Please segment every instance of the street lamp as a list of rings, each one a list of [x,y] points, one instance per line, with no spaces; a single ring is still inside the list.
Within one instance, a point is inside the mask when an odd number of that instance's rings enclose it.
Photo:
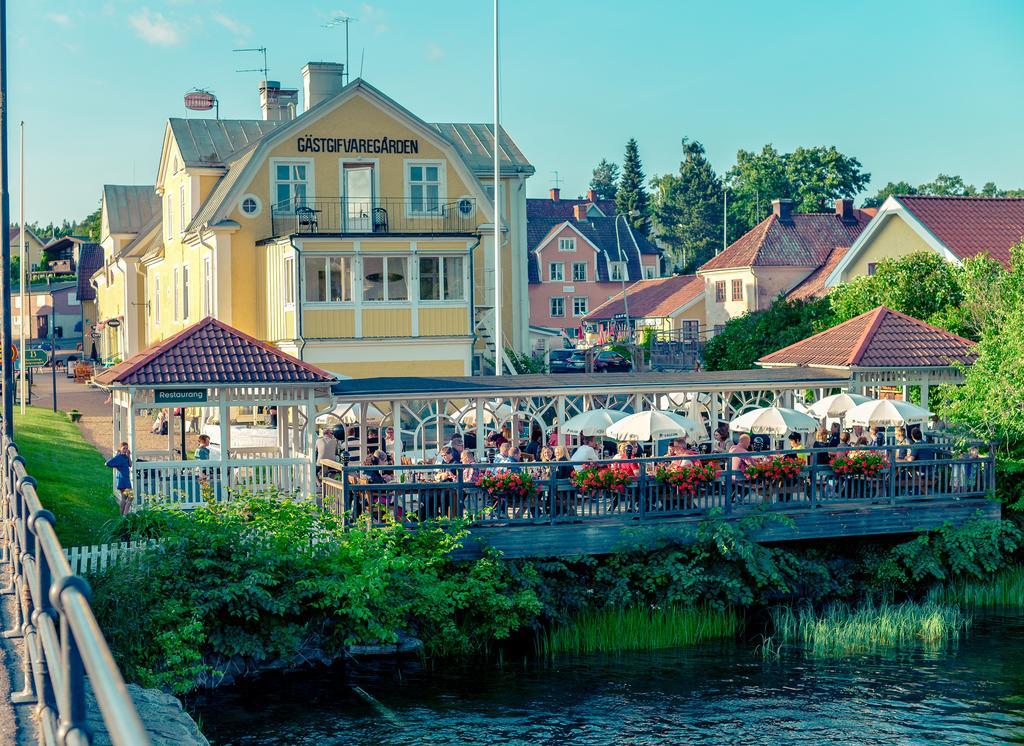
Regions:
[[[620,277],[622,289],[624,312],[627,329],[632,337],[632,329],[628,306],[628,295],[626,285],[626,277],[628,264],[625,260],[621,244],[619,229],[619,219],[626,221],[626,215],[618,212],[615,217],[615,232],[619,263],[623,265]],[[639,216],[638,210],[630,210],[629,217],[635,217]],[[629,225],[627,221],[626,224],[627,230],[629,230]]]

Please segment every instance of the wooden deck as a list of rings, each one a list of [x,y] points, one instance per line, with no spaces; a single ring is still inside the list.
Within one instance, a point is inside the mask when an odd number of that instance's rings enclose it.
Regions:
[[[985,498],[925,498],[891,504],[831,503],[767,511],[740,511],[712,518],[705,515],[659,516],[641,520],[618,517],[569,523],[489,525],[474,527],[464,545],[454,556],[460,560],[480,557],[487,548],[497,549],[507,558],[608,554],[625,549],[653,548],[666,541],[687,543],[693,540],[699,523],[709,520],[739,522],[757,516],[765,516],[762,526],[751,531],[751,537],[760,542],[776,542],[905,534],[937,528],[946,523],[957,525],[977,516],[998,521],[1000,517],[1000,502]]]

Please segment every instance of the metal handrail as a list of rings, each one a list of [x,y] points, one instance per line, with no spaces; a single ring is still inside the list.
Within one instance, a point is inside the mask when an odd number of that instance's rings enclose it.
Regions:
[[[91,591],[85,580],[73,574],[54,528],[55,516],[41,506],[33,478],[29,476],[15,444],[5,437],[3,441],[3,467],[0,471],[0,528],[3,539],[3,562],[11,565],[11,585],[0,593],[15,595],[16,619],[4,637],[24,639],[23,667],[24,689],[12,695],[14,704],[34,704],[41,742],[88,746],[92,739],[88,730],[85,697],[87,674],[112,742],[117,746],[148,746],[151,742],[89,603]]]

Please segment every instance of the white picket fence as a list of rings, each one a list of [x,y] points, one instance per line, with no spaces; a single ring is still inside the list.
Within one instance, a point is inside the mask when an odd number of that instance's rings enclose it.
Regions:
[[[113,564],[122,564],[130,562],[133,557],[137,557],[139,550],[157,544],[155,539],[126,542],[65,548],[64,551],[70,565],[72,573],[76,575],[86,575],[101,571]]]

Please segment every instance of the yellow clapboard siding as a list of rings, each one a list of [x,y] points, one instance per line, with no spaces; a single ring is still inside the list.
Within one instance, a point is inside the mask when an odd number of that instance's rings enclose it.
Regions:
[[[412,333],[412,318],[410,309],[368,309],[364,308],[362,318],[362,336],[367,337],[410,337]]]
[[[351,338],[355,336],[355,322],[354,309],[304,309],[303,336],[309,338]]]
[[[463,360],[454,359],[452,360],[432,360],[428,363],[408,361],[390,361],[386,363],[376,362],[351,362],[345,361],[317,362],[317,366],[334,373],[338,373],[356,378],[377,377],[420,376],[424,375],[424,366],[429,365],[430,376],[460,376],[467,375],[466,365]]]
[[[447,336],[466,335],[470,334],[467,307],[459,308],[420,308],[419,327],[420,336]]]

